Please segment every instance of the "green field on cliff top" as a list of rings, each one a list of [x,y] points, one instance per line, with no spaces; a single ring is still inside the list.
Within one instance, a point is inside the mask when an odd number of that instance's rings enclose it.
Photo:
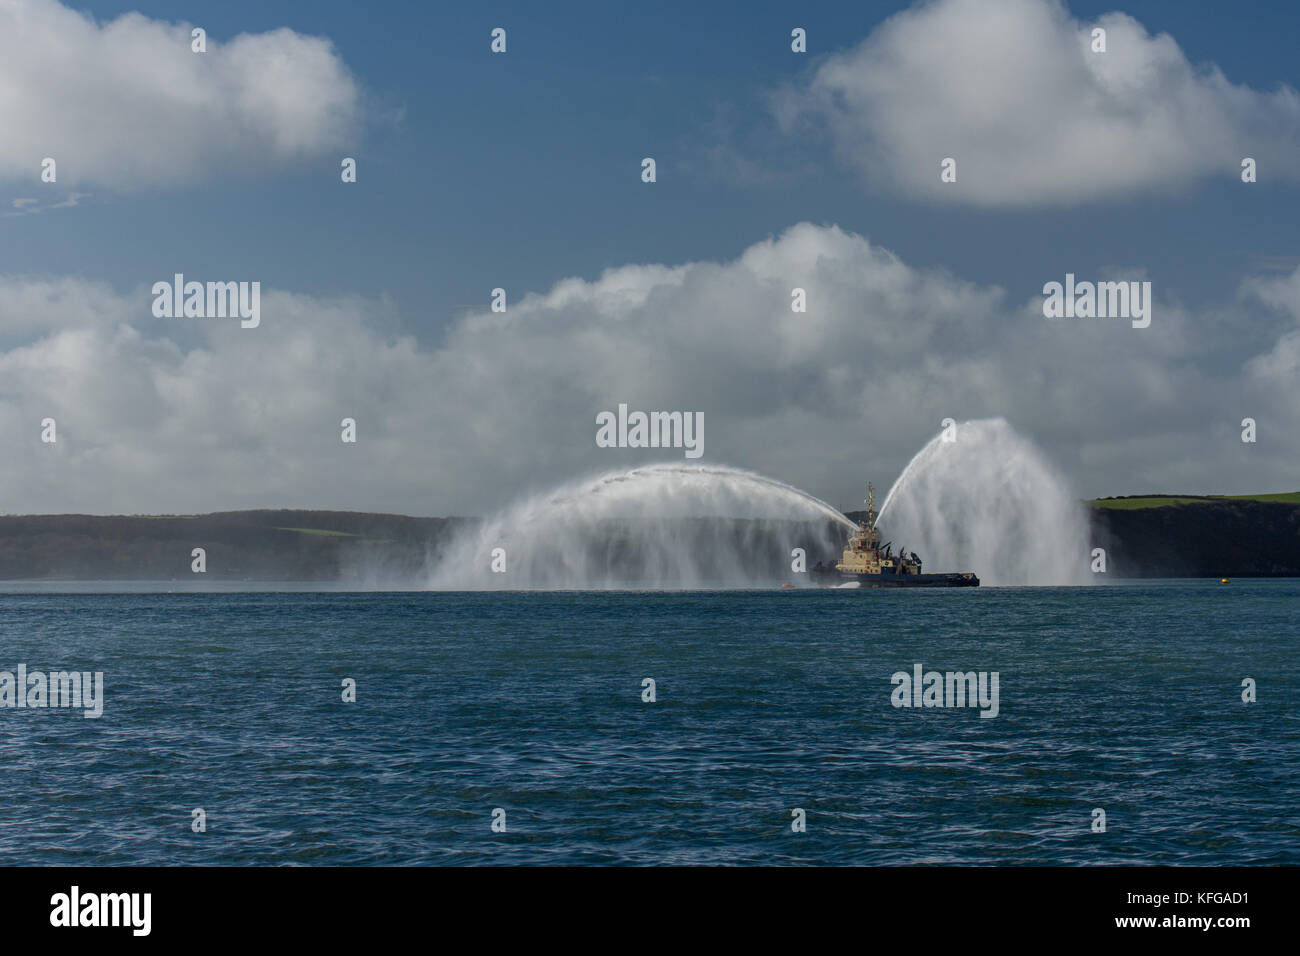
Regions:
[[[1173,505],[1239,501],[1250,501],[1293,504],[1300,505],[1300,492],[1245,495],[1211,496],[1177,495],[1156,495],[1111,497],[1091,500],[1087,503],[1093,508],[1130,510],[1163,507]]]

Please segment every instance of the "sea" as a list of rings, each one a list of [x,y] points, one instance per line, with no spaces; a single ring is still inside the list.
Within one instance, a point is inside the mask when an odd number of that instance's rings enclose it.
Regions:
[[[0,707],[0,750],[6,785],[0,807],[0,865],[1062,865],[1300,863],[1300,579],[1143,581],[1074,588],[417,593],[321,591],[302,584],[248,591],[182,591],[176,585],[12,584],[0,587],[0,672],[102,672],[102,715],[71,707]],[[997,713],[948,693],[946,673],[997,675]],[[897,678],[939,672],[931,707]]]

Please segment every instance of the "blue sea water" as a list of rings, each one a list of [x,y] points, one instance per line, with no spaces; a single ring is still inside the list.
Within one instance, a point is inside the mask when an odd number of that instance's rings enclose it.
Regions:
[[[1300,863],[1300,612],[1300,580],[1216,582],[1198,580],[1085,588],[651,593],[0,593],[0,669],[103,671],[105,704],[99,720],[72,710],[0,708],[0,750],[6,785],[0,809],[0,865],[22,864],[1202,864]],[[982,720],[977,709],[893,707],[891,675],[919,663],[928,669],[999,672],[999,716]],[[1258,701],[1242,702],[1242,680],[1256,680]],[[642,679],[654,678],[657,701],[642,702]],[[356,679],[357,702],[342,702],[344,679]],[[1106,832],[1092,832],[1094,807],[1106,810]],[[806,811],[806,833],[792,832],[793,809]],[[193,809],[206,811],[206,833],[191,830]],[[492,832],[493,809],[505,810],[505,833]]]

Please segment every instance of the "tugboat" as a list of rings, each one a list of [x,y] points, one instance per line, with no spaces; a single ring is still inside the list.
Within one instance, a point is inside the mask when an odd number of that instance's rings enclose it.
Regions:
[[[922,562],[915,552],[907,552],[902,548],[896,555],[892,550],[892,541],[881,547],[879,532],[875,529],[874,489],[868,484],[867,518],[850,536],[840,561],[831,567],[819,561],[810,571],[813,580],[825,587],[856,585],[863,588],[894,587],[974,587],[980,584],[978,577],[970,572],[946,573],[922,573]]]

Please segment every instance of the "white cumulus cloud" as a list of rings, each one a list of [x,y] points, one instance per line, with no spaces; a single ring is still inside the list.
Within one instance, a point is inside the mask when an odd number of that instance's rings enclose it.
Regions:
[[[39,181],[43,158],[55,159],[59,184],[93,183],[123,190],[147,184],[169,186],[195,181],[217,171],[261,172],[349,144],[361,115],[357,82],[327,39],[302,35],[286,28],[259,34],[241,34],[225,42],[209,35],[206,53],[191,52],[191,24],[161,22],[133,12],[102,24],[53,0],[0,0],[0,171],[0,179]]]
[[[1065,205],[1153,190],[1179,190],[1206,176],[1238,180],[1244,156],[1258,160],[1260,179],[1300,177],[1294,156],[1300,144],[1300,95],[1288,86],[1267,93],[1230,82],[1216,66],[1193,64],[1169,34],[1152,34],[1126,13],[1109,13],[1092,22],[1077,21],[1058,0],[940,0],[911,7],[884,22],[854,49],[825,58],[803,82],[775,96],[776,115],[790,131],[824,123],[840,156],[873,188],[901,190],[913,196],[988,206]],[[949,156],[957,161],[957,182],[940,182],[940,162]],[[1106,30],[1106,52],[1092,51],[1095,28]]]
[[[845,507],[854,507],[869,479],[884,489],[943,421],[1002,416],[1039,445],[1082,495],[1154,491],[1255,492],[1296,488],[1292,435],[1300,429],[1291,338],[1300,309],[1300,276],[1251,283],[1231,316],[1183,310],[1157,297],[1151,327],[1135,330],[1127,319],[1045,320],[1039,298],[1011,303],[1003,290],[909,265],[884,248],[836,227],[803,223],[751,246],[733,260],[618,267],[592,280],[569,278],[513,302],[505,314],[486,311],[456,321],[436,346],[383,330],[394,326],[382,302],[262,290],[260,327],[242,330],[238,319],[156,319],[148,285],[127,292],[79,278],[0,277],[0,510],[15,512],[195,512],[247,507],[311,507],[435,514],[485,514],[517,496],[581,475],[661,461],[688,463],[681,449],[607,449],[595,445],[598,412],[618,408],[704,413],[704,463],[750,468]],[[1242,445],[1237,422],[1249,414],[1268,440]],[[40,442],[41,420],[58,421],[58,444]],[[339,441],[344,417],[357,420],[358,444]],[[808,312],[791,311],[791,289],[806,289]]]

